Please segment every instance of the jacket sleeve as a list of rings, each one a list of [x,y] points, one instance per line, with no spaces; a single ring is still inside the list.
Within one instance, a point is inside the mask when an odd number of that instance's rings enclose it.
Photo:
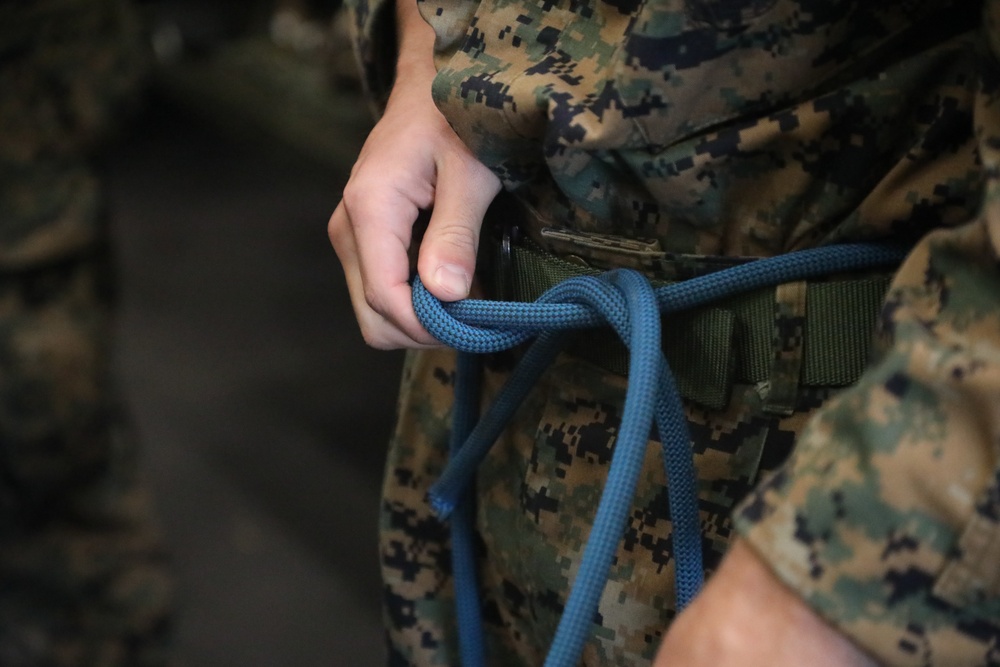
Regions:
[[[887,665],[997,665],[1000,637],[1000,275],[1000,32],[1000,0],[985,0],[975,121],[984,181],[982,203],[976,218],[963,226],[931,233],[918,244],[894,278],[880,318],[882,346],[859,384],[835,397],[812,420],[787,463],[758,487],[739,507],[733,519],[740,533],[781,578],[823,616]]]
[[[384,108],[394,81],[397,50],[395,11],[394,0],[345,0],[344,7],[349,16],[350,36],[353,48],[360,70],[363,89],[377,114]]]
[[[354,51],[362,73],[362,85],[377,113],[384,108],[394,81],[397,55],[397,38],[394,0],[346,0],[345,8],[348,13]],[[480,0],[399,0],[405,2],[415,2],[424,20],[436,31],[435,56],[438,67],[447,61],[462,44]]]

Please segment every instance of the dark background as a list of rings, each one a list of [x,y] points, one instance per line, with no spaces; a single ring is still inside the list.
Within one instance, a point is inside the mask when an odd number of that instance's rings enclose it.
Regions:
[[[353,320],[341,271],[326,236],[326,224],[372,117],[349,75],[335,69],[346,45],[333,28],[335,6],[318,3],[174,3],[143,3],[151,41],[157,41],[159,57],[146,94],[105,158],[121,291],[118,343],[119,375],[141,437],[143,461],[173,558],[179,601],[177,656],[186,667],[383,665],[376,532],[382,459],[392,420],[401,355],[366,349]],[[328,31],[325,44],[301,49],[274,35],[273,17],[279,9],[297,11],[305,27]]]

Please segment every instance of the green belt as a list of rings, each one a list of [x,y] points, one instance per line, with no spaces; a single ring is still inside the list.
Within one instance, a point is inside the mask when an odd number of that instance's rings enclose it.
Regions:
[[[792,366],[798,377],[777,377],[789,366],[778,363],[787,352],[788,330],[780,328],[776,288],[762,289],[716,303],[713,307],[671,315],[663,319],[663,350],[675,376],[681,396],[711,409],[725,408],[733,384],[790,381],[796,386],[841,387],[855,383],[865,368],[877,317],[891,277],[883,274],[804,283],[805,316],[795,323],[793,338],[799,338],[792,347],[799,350],[797,361]],[[507,292],[502,298],[518,301],[532,302],[550,287],[570,277],[599,274],[603,271],[566,261],[528,243],[510,247],[506,254],[498,249],[491,263],[490,279]],[[610,329],[579,333],[570,343],[569,351],[619,375],[627,375],[628,352]],[[787,401],[776,401],[773,412],[788,413],[792,410]],[[654,276],[650,279],[655,287],[669,283]]]

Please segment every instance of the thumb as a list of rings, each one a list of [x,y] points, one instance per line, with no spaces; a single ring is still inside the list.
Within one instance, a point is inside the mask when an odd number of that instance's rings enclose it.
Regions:
[[[431,294],[444,301],[454,301],[468,297],[475,268],[476,257],[483,218],[490,204],[500,189],[500,182],[494,174],[478,162],[459,164],[457,175],[440,170],[437,181],[433,211],[420,247],[417,267],[420,278]]]

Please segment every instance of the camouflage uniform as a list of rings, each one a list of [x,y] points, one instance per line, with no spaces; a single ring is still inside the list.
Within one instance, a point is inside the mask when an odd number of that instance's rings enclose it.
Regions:
[[[901,0],[873,3],[838,0],[542,0],[418,0],[423,16],[437,31],[434,99],[453,127],[525,210],[517,222],[524,234],[545,247],[545,229],[565,228],[582,240],[596,233],[654,240],[665,259],[697,264],[733,256],[769,256],[835,242],[890,239],[913,249],[893,281],[879,316],[873,355],[860,381],[846,391],[800,385],[802,286],[784,284],[775,289],[775,364],[765,381],[735,383],[722,407],[688,400],[709,572],[736,530],[820,614],[887,665],[1000,665],[1000,235],[998,202],[1000,1]],[[480,564],[491,664],[541,664],[566,597],[606,472],[626,380],[575,356],[565,355],[541,382],[478,472],[476,493]],[[423,498],[444,462],[454,361],[448,352],[424,352],[409,357],[386,475],[381,546],[392,657],[401,664],[455,664],[446,528],[433,520]],[[672,561],[658,446],[651,442],[646,466],[582,662],[587,665],[642,664],[651,659],[673,613]],[[357,46],[370,92],[383,100],[392,79],[392,14],[385,3],[353,2]],[[486,400],[505,376],[505,360],[492,359]],[[547,243],[554,253],[597,259],[585,242],[574,248]]]
[[[171,593],[161,541],[151,524],[145,494],[137,479],[136,442],[114,393],[110,375],[111,289],[103,181],[92,163],[94,151],[107,134],[123,102],[134,98],[147,64],[136,16],[118,0],[35,0],[0,4],[0,583],[0,663],[6,667],[164,665]]]

